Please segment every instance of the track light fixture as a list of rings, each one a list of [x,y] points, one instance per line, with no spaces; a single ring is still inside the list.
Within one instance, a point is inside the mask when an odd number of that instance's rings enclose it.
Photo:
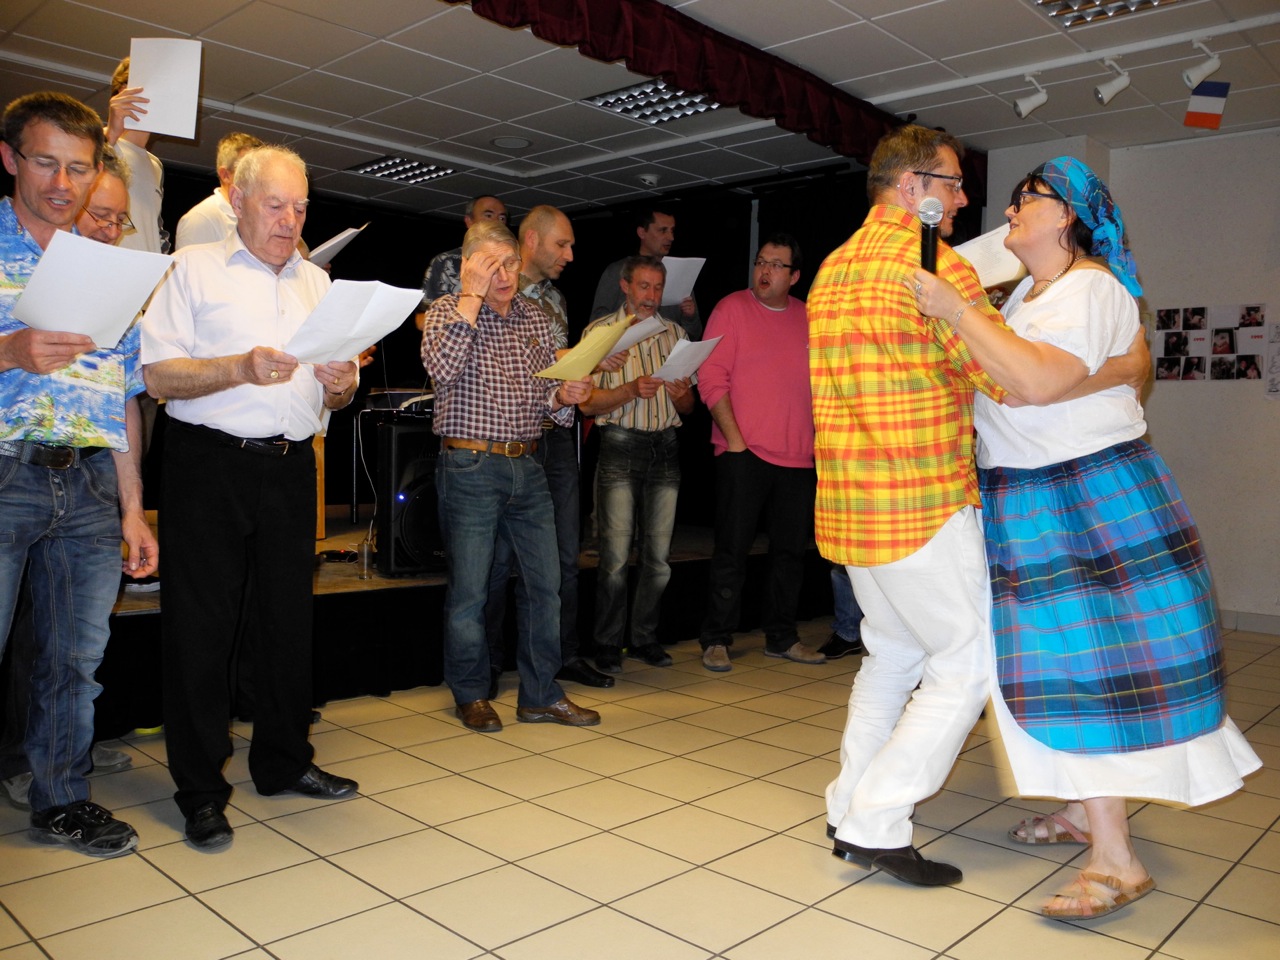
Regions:
[[[1102,105],[1106,105],[1120,92],[1128,87],[1131,82],[1129,73],[1121,69],[1113,59],[1108,58],[1104,61],[1105,65],[1115,71],[1118,75],[1105,82],[1098,85],[1094,90],[1094,95],[1097,102]]]
[[[1221,66],[1220,58],[1214,54],[1201,41],[1193,41],[1193,47],[1198,49],[1206,55],[1207,59],[1188,69],[1183,72],[1183,80],[1187,87],[1193,90],[1208,77],[1219,70]]]
[[[1048,94],[1033,75],[1028,74],[1023,78],[1034,86],[1038,92],[1015,100],[1014,111],[1017,117],[1024,118],[1028,116],[1046,102],[1048,98]]]

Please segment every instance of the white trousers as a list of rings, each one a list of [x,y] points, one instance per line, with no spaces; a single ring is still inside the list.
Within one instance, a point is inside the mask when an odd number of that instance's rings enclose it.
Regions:
[[[967,506],[952,516],[925,546],[908,557],[877,567],[847,567],[855,593],[864,614],[862,638],[867,652],[853,686],[841,748],[841,771],[826,791],[829,822],[837,827],[836,838],[864,847],[893,848],[911,845],[913,805],[939,791],[987,698],[993,648],[990,622],[991,598],[980,511]]]

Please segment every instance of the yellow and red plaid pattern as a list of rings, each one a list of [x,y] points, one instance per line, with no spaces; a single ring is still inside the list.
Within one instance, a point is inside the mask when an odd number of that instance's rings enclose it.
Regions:
[[[824,260],[807,299],[818,486],[814,530],[823,557],[844,565],[875,566],[898,560],[920,549],[964,504],[980,505],[974,464],[973,397],[975,388],[998,402],[1006,393],[989,378],[948,323],[920,316],[912,294],[912,272],[920,263],[920,226],[908,210],[877,204],[856,234]],[[939,244],[938,273],[998,322],[1003,322],[987,300],[972,267],[946,244]]]

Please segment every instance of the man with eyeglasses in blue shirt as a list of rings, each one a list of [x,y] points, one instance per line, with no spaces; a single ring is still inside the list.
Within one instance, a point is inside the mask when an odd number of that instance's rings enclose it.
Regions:
[[[57,231],[70,229],[100,169],[104,144],[101,120],[94,111],[65,94],[42,91],[16,99],[5,108],[0,159],[14,179],[14,194],[0,203],[0,387],[0,633],[7,634],[25,569],[29,569],[37,653],[30,680],[31,702],[25,749],[32,770],[30,839],[44,844],[62,843],[89,855],[104,857],[127,853],[138,844],[135,830],[89,800],[88,774],[93,733],[93,700],[102,689],[93,678],[109,637],[108,620],[119,586],[122,538],[127,551],[124,571],[139,578],[156,571],[158,549],[142,508],[136,395],[142,391],[136,324],[116,346],[101,350],[85,335],[33,329],[12,318],[13,307]]]

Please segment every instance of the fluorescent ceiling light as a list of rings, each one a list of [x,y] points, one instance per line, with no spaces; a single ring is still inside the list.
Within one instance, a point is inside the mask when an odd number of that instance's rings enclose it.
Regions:
[[[456,172],[451,168],[445,168],[414,159],[388,155],[373,161],[347,168],[347,172],[402,183],[417,184],[447,176]]]
[[[1172,5],[1179,0],[1036,0],[1037,7],[1054,22],[1068,28],[1100,22],[1131,13],[1151,10]]]
[[[642,83],[587,99],[582,102],[651,124],[657,124],[686,116],[718,109],[721,105],[702,94],[693,94],[667,86],[661,79],[653,79]]]

